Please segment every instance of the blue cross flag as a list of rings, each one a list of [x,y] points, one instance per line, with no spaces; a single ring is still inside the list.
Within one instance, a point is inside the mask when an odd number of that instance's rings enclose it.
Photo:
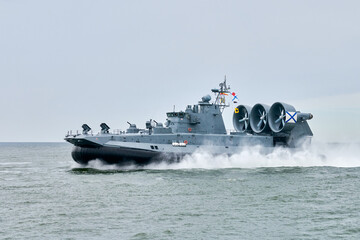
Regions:
[[[290,112],[286,111],[286,118],[285,122],[288,123],[296,123],[297,121],[297,112]]]

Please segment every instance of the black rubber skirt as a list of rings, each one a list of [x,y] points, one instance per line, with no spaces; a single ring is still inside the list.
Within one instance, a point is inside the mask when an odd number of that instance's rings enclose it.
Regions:
[[[83,147],[75,146],[72,151],[72,157],[77,163],[82,164],[86,164],[90,161],[97,159],[109,164],[127,165],[132,164],[141,165],[145,165],[155,161],[158,161],[162,159],[162,154],[159,152],[149,151],[141,149],[126,148],[114,147],[108,147],[104,146],[100,147]]]

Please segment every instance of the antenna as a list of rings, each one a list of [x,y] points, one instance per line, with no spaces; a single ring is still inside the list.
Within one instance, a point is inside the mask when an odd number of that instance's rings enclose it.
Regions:
[[[216,101],[215,99],[215,104],[218,105],[221,111],[222,113],[225,107],[229,107],[230,105],[226,103],[225,95],[226,97],[230,92],[230,86],[227,86],[226,81],[226,75],[224,75],[224,81],[219,84],[220,89],[215,89],[211,90],[216,94],[217,94]]]

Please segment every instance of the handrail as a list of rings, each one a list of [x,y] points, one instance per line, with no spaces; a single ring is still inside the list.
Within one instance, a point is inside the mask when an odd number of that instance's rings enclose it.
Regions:
[[[75,137],[83,134],[84,133],[80,130],[69,130],[65,136],[65,137],[69,137],[71,136]],[[109,132],[109,134],[116,135],[120,135],[125,134],[125,131],[123,131],[120,129],[113,129],[113,131],[111,132]],[[86,135],[95,136],[100,134],[100,132],[99,132],[95,134],[94,134],[92,130],[91,131],[85,134]]]

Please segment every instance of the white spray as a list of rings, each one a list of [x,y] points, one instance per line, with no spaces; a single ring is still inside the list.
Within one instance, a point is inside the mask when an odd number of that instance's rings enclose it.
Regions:
[[[334,144],[314,143],[311,145],[306,145],[299,149],[293,149],[278,147],[271,149],[259,146],[249,147],[245,149],[241,149],[237,153],[230,156],[226,155],[212,155],[202,147],[191,155],[186,155],[181,161],[169,164],[165,162],[155,163],[142,167],[132,166],[120,167],[116,165],[107,165],[98,160],[92,161],[85,167],[94,168],[104,170],[111,170],[120,169],[124,170],[141,169],[209,169],[234,168],[248,168],[271,167],[304,167],[321,166],[344,167],[360,167],[360,144],[356,143],[346,144]]]

